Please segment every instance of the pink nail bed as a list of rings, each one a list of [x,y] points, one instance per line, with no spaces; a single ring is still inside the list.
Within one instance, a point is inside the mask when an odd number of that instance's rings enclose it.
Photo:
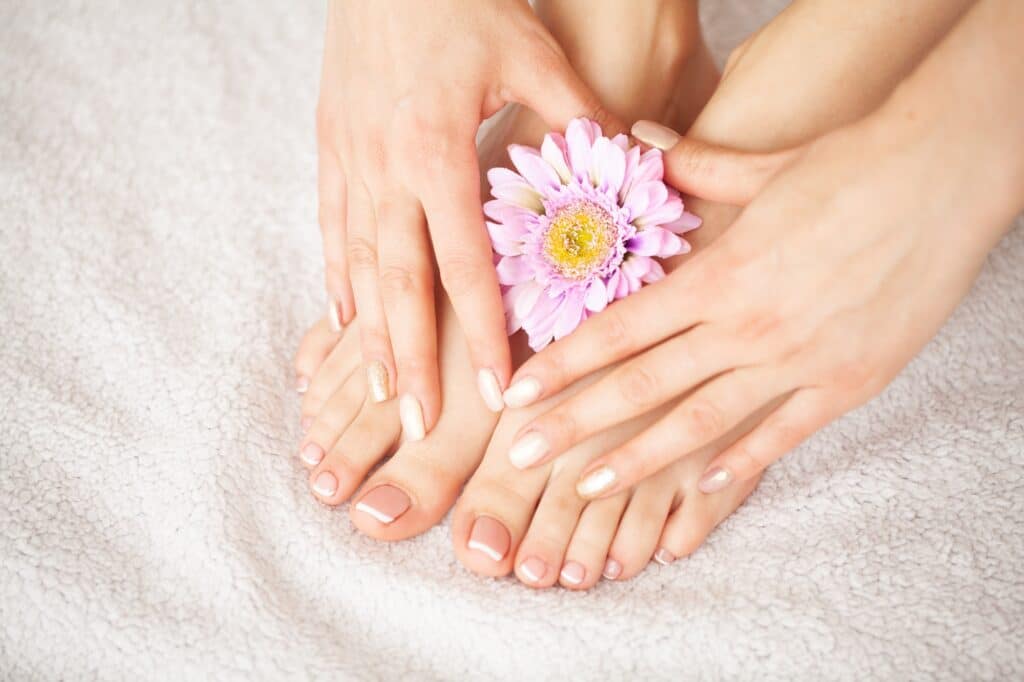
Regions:
[[[309,416],[301,418],[300,425],[303,431],[304,432],[308,432],[314,421],[313,417],[307,417]]]
[[[488,516],[479,516],[474,522],[467,545],[469,549],[481,552],[496,562],[501,561],[505,556],[510,548],[511,540],[508,530],[498,521]]]
[[[530,583],[539,583],[544,577],[547,571],[546,563],[542,560],[536,557],[529,557],[520,564],[519,571]]]
[[[654,560],[661,565],[668,565],[674,562],[677,558],[665,548],[659,548],[654,556]]]
[[[393,522],[408,510],[411,505],[411,500],[403,491],[391,485],[385,484],[374,488],[363,496],[355,505],[356,510],[367,514],[383,524],[389,524]]]
[[[586,574],[586,570],[584,566],[578,562],[574,561],[570,561],[565,563],[560,574],[562,580],[571,585],[578,585],[582,583]]]
[[[337,492],[338,482],[335,476],[331,473],[327,471],[322,471],[314,480],[312,487],[315,492],[322,497],[328,498],[333,496]]]
[[[308,443],[300,450],[300,459],[308,465],[313,466],[317,465],[323,458],[325,454],[323,449],[315,443]]]
[[[608,558],[607,560],[602,574],[605,579],[614,580],[621,575],[623,568],[619,562],[612,558]]]
[[[307,392],[310,384],[309,378],[303,375],[297,375],[295,382],[295,389],[299,394],[303,394]]]

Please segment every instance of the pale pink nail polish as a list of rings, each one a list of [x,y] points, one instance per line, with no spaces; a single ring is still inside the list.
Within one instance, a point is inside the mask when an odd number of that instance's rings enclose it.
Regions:
[[[295,384],[295,389],[297,393],[302,394],[306,393],[309,388],[310,382],[309,378],[300,374],[296,375]]]
[[[564,565],[560,574],[562,580],[571,585],[578,585],[582,583],[586,574],[586,570],[584,566],[578,562],[574,561],[568,561]]]
[[[648,145],[663,150],[671,149],[679,141],[680,137],[675,131],[660,124],[651,121],[642,120],[635,122],[630,132],[635,138]]]
[[[529,557],[520,564],[519,571],[530,583],[539,583],[544,577],[547,571],[547,566],[545,562],[539,558],[535,557]]]
[[[324,450],[318,445],[314,443],[307,443],[300,451],[300,459],[309,466],[315,466],[322,460],[325,454]]]
[[[328,498],[333,496],[337,492],[338,486],[337,478],[331,472],[323,471],[318,474],[313,483],[312,487],[315,492],[322,497]]]
[[[698,484],[698,489],[707,494],[715,493],[725,488],[732,481],[732,474],[728,471],[720,467],[716,467],[704,473]]]
[[[313,417],[308,416],[301,418],[300,425],[303,431],[304,432],[308,432],[314,421]]]
[[[344,327],[342,320],[344,319],[344,313],[340,299],[331,298],[328,303],[328,310],[327,314],[330,330],[336,333],[340,333]]]
[[[356,510],[367,514],[383,524],[389,524],[393,522],[408,510],[411,505],[411,500],[403,491],[391,485],[385,484],[374,488],[363,496],[355,505]]]
[[[674,562],[677,558],[665,548],[659,548],[654,556],[654,560],[661,565],[668,565]]]
[[[621,575],[623,568],[619,562],[612,558],[608,558],[602,573],[603,577],[610,580],[615,580]]]
[[[468,548],[483,553],[495,562],[501,561],[510,549],[511,540],[509,532],[499,521],[487,516],[479,516],[474,522],[467,545]]]

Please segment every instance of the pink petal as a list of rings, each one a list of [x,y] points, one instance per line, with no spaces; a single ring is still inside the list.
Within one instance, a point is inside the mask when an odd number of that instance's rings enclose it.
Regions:
[[[565,138],[561,134],[552,132],[545,135],[541,148],[541,155],[546,162],[556,171],[562,183],[567,183],[573,177],[568,165],[567,147]]]
[[[533,278],[534,274],[527,258],[523,256],[503,257],[497,265],[496,269],[500,283],[507,286],[519,284]]]
[[[555,322],[554,326],[552,330],[552,334],[556,340],[562,338],[572,332],[581,322],[584,309],[584,294],[578,290],[567,295]]]
[[[571,170],[577,179],[582,181],[588,178],[591,152],[596,136],[593,133],[593,129],[586,119],[574,119],[569,123],[566,133],[566,139]]]
[[[668,198],[668,192],[666,186],[660,181],[651,181],[634,185],[626,197],[623,204],[629,211],[631,221],[651,210],[661,206]]]
[[[618,288],[620,281],[624,275],[622,268],[613,272],[606,283],[607,297],[607,301],[610,302],[615,299],[615,294]],[[627,263],[633,259],[627,259]]]
[[[493,186],[491,190],[492,196],[505,202],[522,208],[539,215],[543,212],[543,198],[537,191],[524,183],[520,184],[509,184]]]
[[[702,224],[702,219],[694,214],[684,211],[682,216],[676,220],[671,222],[662,224],[662,227],[671,231],[677,234],[681,234],[697,228]]]
[[[668,196],[666,200],[659,205],[652,205],[639,215],[634,215],[632,223],[638,227],[660,225],[673,222],[679,218],[683,212],[683,203],[679,197]]]
[[[509,145],[508,150],[511,161],[522,176],[534,188],[543,194],[555,191],[561,187],[561,181],[557,172],[541,155],[536,149],[520,145]]]
[[[513,227],[487,221],[485,221],[494,251],[504,256],[515,256],[522,254],[522,244],[521,237],[523,232]]]
[[[649,257],[637,256],[632,256],[625,259],[620,268],[622,272],[632,277],[639,279],[646,275],[651,268],[653,262]]]
[[[640,157],[640,147],[631,147],[625,154],[625,159],[624,180],[619,192],[620,204],[633,185],[637,167]]]
[[[641,278],[644,283],[653,283],[659,281],[665,277],[665,273],[660,263],[656,261],[651,261],[651,269],[645,276]]]
[[[631,291],[629,283],[628,278],[624,276],[619,279],[618,285],[615,294],[615,299],[623,298],[628,295]]]
[[[517,316],[525,319],[530,315],[536,304],[540,295],[543,291],[543,287],[535,281],[531,280],[523,283],[516,287],[519,290],[518,295],[513,302],[514,306],[513,310]]]
[[[617,194],[621,188],[625,172],[626,161],[624,152],[607,138],[602,137],[597,139],[592,150],[590,178],[595,187]]]
[[[594,312],[599,312],[607,306],[608,300],[608,291],[604,283],[599,279],[595,279],[588,289],[584,300],[584,304],[587,309]]]
[[[655,256],[661,251],[664,237],[664,235],[672,234],[658,228],[648,228],[639,231],[630,239],[626,242],[626,246],[629,252],[641,256]]]
[[[629,144],[629,139],[627,135],[620,133],[611,138],[611,142],[625,153],[630,149]]]

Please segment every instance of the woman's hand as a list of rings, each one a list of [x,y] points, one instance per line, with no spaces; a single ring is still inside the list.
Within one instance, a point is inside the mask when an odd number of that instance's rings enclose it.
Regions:
[[[600,116],[598,104],[524,0],[462,0],[369,2],[336,0],[329,5],[320,100],[318,105],[319,201],[331,319],[336,332],[359,311],[362,348],[373,401],[389,399],[397,388],[403,395],[403,419],[415,422],[409,433],[426,433],[441,409],[437,368],[432,256],[466,334],[471,356],[492,409],[500,409],[500,391],[511,371],[499,289],[481,209],[475,137],[480,122],[509,102],[520,102],[537,111],[551,127],[560,128],[577,115]]]
[[[1023,129],[1014,112],[1024,108],[1011,77],[1006,78],[1005,107],[985,125],[971,118],[969,99],[959,114],[921,106],[921,91],[938,96],[927,80],[855,126],[829,134],[804,149],[773,155],[743,155],[696,147],[666,131],[652,137],[650,123],[634,127],[634,133],[666,148],[667,180],[698,195],[737,200],[757,194],[727,233],[668,277],[586,321],[578,330],[525,362],[504,397],[511,407],[529,404],[614,361],[633,357],[602,379],[524,427],[509,455],[521,468],[545,461],[592,434],[673,400],[676,407],[647,431],[592,464],[576,486],[583,497],[599,497],[626,489],[678,457],[718,438],[763,407],[770,410],[758,425],[709,464],[699,488],[708,494],[753,476],[831,420],[877,394],[928,341],[967,292],[986,255],[1019,208]],[[993,135],[1011,147],[992,144]]]

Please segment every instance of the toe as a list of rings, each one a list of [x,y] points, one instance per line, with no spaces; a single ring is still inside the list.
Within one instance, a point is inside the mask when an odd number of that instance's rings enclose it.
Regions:
[[[360,361],[358,334],[346,334],[330,351],[326,358],[311,377],[308,387],[303,396],[301,409],[304,417],[316,417],[322,409],[324,405],[337,390],[354,372]]]
[[[624,492],[614,496],[590,502],[584,510],[570,541],[560,573],[559,580],[562,585],[570,589],[585,590],[597,583],[605,570],[609,550],[628,500],[628,493]]]
[[[663,477],[653,477],[642,482],[635,488],[623,515],[609,552],[610,566],[606,566],[606,577],[617,580],[629,579],[643,570],[654,556],[658,542],[673,503],[674,490]],[[665,557],[660,557],[659,562],[664,561]]]
[[[310,468],[317,466],[323,459],[327,452],[331,450],[342,434],[360,411],[365,395],[365,379],[361,373],[353,373],[326,403],[312,422],[299,446],[299,458],[304,465]]]
[[[693,486],[687,490],[686,496],[679,508],[671,514],[665,526],[657,552],[665,556],[680,558],[689,556],[703,545],[708,536],[719,524],[739,507],[756,487],[759,479],[756,479],[710,495],[701,493]]]
[[[559,580],[568,546],[586,502],[575,493],[575,481],[579,471],[562,471],[549,482],[535,511],[528,530],[518,549],[515,564],[516,575],[525,584],[531,587],[549,587]]]
[[[338,335],[330,331],[325,319],[321,319],[308,330],[301,341],[294,360],[294,365],[296,377],[296,390],[300,393],[307,392],[310,382],[325,359],[338,342]]]

